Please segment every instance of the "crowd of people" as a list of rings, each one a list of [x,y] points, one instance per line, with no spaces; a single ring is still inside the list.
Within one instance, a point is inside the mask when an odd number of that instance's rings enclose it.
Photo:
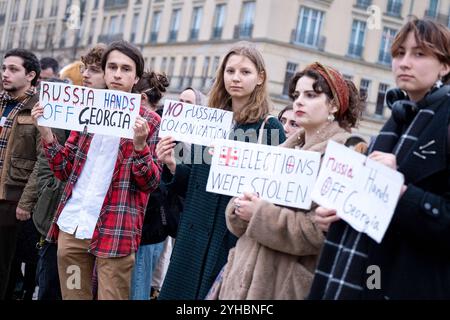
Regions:
[[[398,88],[388,92],[387,102],[393,113],[378,135],[368,142],[351,132],[362,118],[365,100],[351,80],[346,80],[338,69],[313,61],[290,79],[289,95],[293,102],[274,117],[267,87],[269,78],[263,56],[253,43],[237,42],[223,56],[210,91],[205,94],[192,87],[185,88],[177,99],[182,102],[233,112],[233,126],[229,139],[252,143],[324,153],[330,140],[351,148],[404,175],[405,181],[393,218],[381,243],[354,229],[337,215],[335,210],[313,204],[309,210],[276,205],[260,198],[258,194],[245,192],[236,198],[206,191],[214,148],[178,141],[171,137],[157,138],[162,115],[162,102],[171,81],[166,75],[145,69],[143,56],[136,47],[125,41],[96,45],[77,61],[60,71],[57,60],[47,57],[38,60],[34,53],[20,48],[9,50],[3,58],[0,105],[0,299],[32,299],[37,287],[38,300],[119,300],[287,299],[450,299],[450,256],[445,255],[450,243],[450,129],[450,29],[432,20],[412,19],[397,33],[392,46],[392,71]],[[141,103],[131,139],[82,131],[71,131],[38,125],[45,108],[39,102],[40,81],[61,82],[92,88],[140,94]],[[378,288],[367,287],[368,266],[377,266],[381,272],[381,284]]]

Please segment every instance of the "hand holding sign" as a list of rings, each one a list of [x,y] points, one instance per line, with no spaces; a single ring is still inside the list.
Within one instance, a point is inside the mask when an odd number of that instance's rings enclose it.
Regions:
[[[319,228],[321,230],[324,232],[328,232],[329,228],[331,224],[332,223],[341,219],[337,216],[336,212],[337,213],[335,209],[328,209],[323,207],[319,207],[315,209],[315,214],[313,218],[314,221]]]
[[[355,230],[365,233],[380,244],[389,225],[402,190],[404,191],[403,185],[404,179],[402,174],[389,167],[397,167],[392,155],[380,153],[373,155],[379,162],[375,161],[330,140],[323,158],[321,170],[312,194],[312,200],[324,207],[316,211],[318,214],[317,221],[321,224],[323,229],[327,229],[329,225],[335,218],[328,208],[336,210],[338,216],[351,225]]]
[[[174,148],[176,144],[171,136],[166,136],[161,139],[158,143],[155,150],[158,160],[164,164],[168,167],[172,174],[175,172],[176,166],[176,162],[174,152]]]
[[[137,115],[135,125],[133,126],[134,134],[133,140],[134,148],[137,151],[141,151],[145,148],[146,144],[146,140],[149,132],[149,129],[147,121],[139,115]]]
[[[47,144],[48,143],[52,143],[53,141],[53,136],[52,132],[50,128],[38,125],[38,119],[42,116],[44,112],[44,108],[37,102],[33,107],[31,111],[31,115],[35,125],[39,131],[41,136]]]

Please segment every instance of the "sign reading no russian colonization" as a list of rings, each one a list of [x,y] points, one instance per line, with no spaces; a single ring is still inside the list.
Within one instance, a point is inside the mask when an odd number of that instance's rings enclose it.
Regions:
[[[163,114],[160,126],[159,137],[170,136],[179,141],[206,146],[211,146],[216,139],[228,139],[232,126],[233,114],[232,112],[219,109],[202,106],[183,103],[178,101],[166,100],[164,106]]]
[[[141,95],[111,90],[95,89],[79,86],[70,85],[62,83],[42,82],[40,93],[40,104],[44,109],[44,115],[38,119],[38,125],[77,131],[83,131],[86,125],[88,132],[127,138],[133,138],[134,133],[133,126],[140,109]]]

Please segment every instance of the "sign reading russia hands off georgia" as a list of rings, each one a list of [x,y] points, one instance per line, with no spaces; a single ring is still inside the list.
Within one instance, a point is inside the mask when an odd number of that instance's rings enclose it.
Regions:
[[[38,119],[38,125],[43,126],[78,131],[83,131],[86,125],[88,132],[121,137],[132,139],[134,134],[133,126],[140,109],[141,96],[138,94],[133,94],[119,91],[100,89],[95,89],[61,83],[42,82],[40,92],[40,104],[44,109],[43,116]]]

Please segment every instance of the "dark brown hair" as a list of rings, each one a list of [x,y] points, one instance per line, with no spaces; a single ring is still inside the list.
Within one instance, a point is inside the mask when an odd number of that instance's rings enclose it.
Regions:
[[[111,52],[116,50],[127,56],[136,63],[136,77],[141,78],[144,71],[144,63],[145,65],[144,59],[140,51],[135,46],[128,42],[123,40],[113,42],[108,46],[103,54],[101,64],[103,71],[105,71],[108,56]]]
[[[442,63],[450,67],[450,29],[440,23],[427,19],[419,19],[415,17],[413,19],[405,24],[398,33],[395,38],[392,45],[391,50],[392,58],[397,56],[402,45],[410,32],[414,32],[415,39],[418,45],[425,53],[430,54],[437,58]],[[450,72],[443,79],[444,83],[450,83]]]
[[[169,81],[166,75],[153,72],[154,71],[146,71],[142,76],[134,88],[139,93],[144,93],[147,97],[151,105],[156,106],[163,96],[166,91],[166,89],[169,85]]]
[[[349,108],[341,115],[336,115],[336,120],[343,129],[349,130],[357,125],[358,122],[361,117],[365,102],[365,97],[361,96],[353,82],[349,80],[345,80],[346,83],[349,90]],[[326,96],[329,103],[332,103],[334,97],[329,85],[325,79],[316,70],[307,69],[300,72],[297,72],[291,80],[289,86],[289,97],[295,101],[295,97],[294,94],[296,90],[297,81],[301,78],[305,76],[315,80],[313,84],[313,90],[319,94],[324,93]]]

